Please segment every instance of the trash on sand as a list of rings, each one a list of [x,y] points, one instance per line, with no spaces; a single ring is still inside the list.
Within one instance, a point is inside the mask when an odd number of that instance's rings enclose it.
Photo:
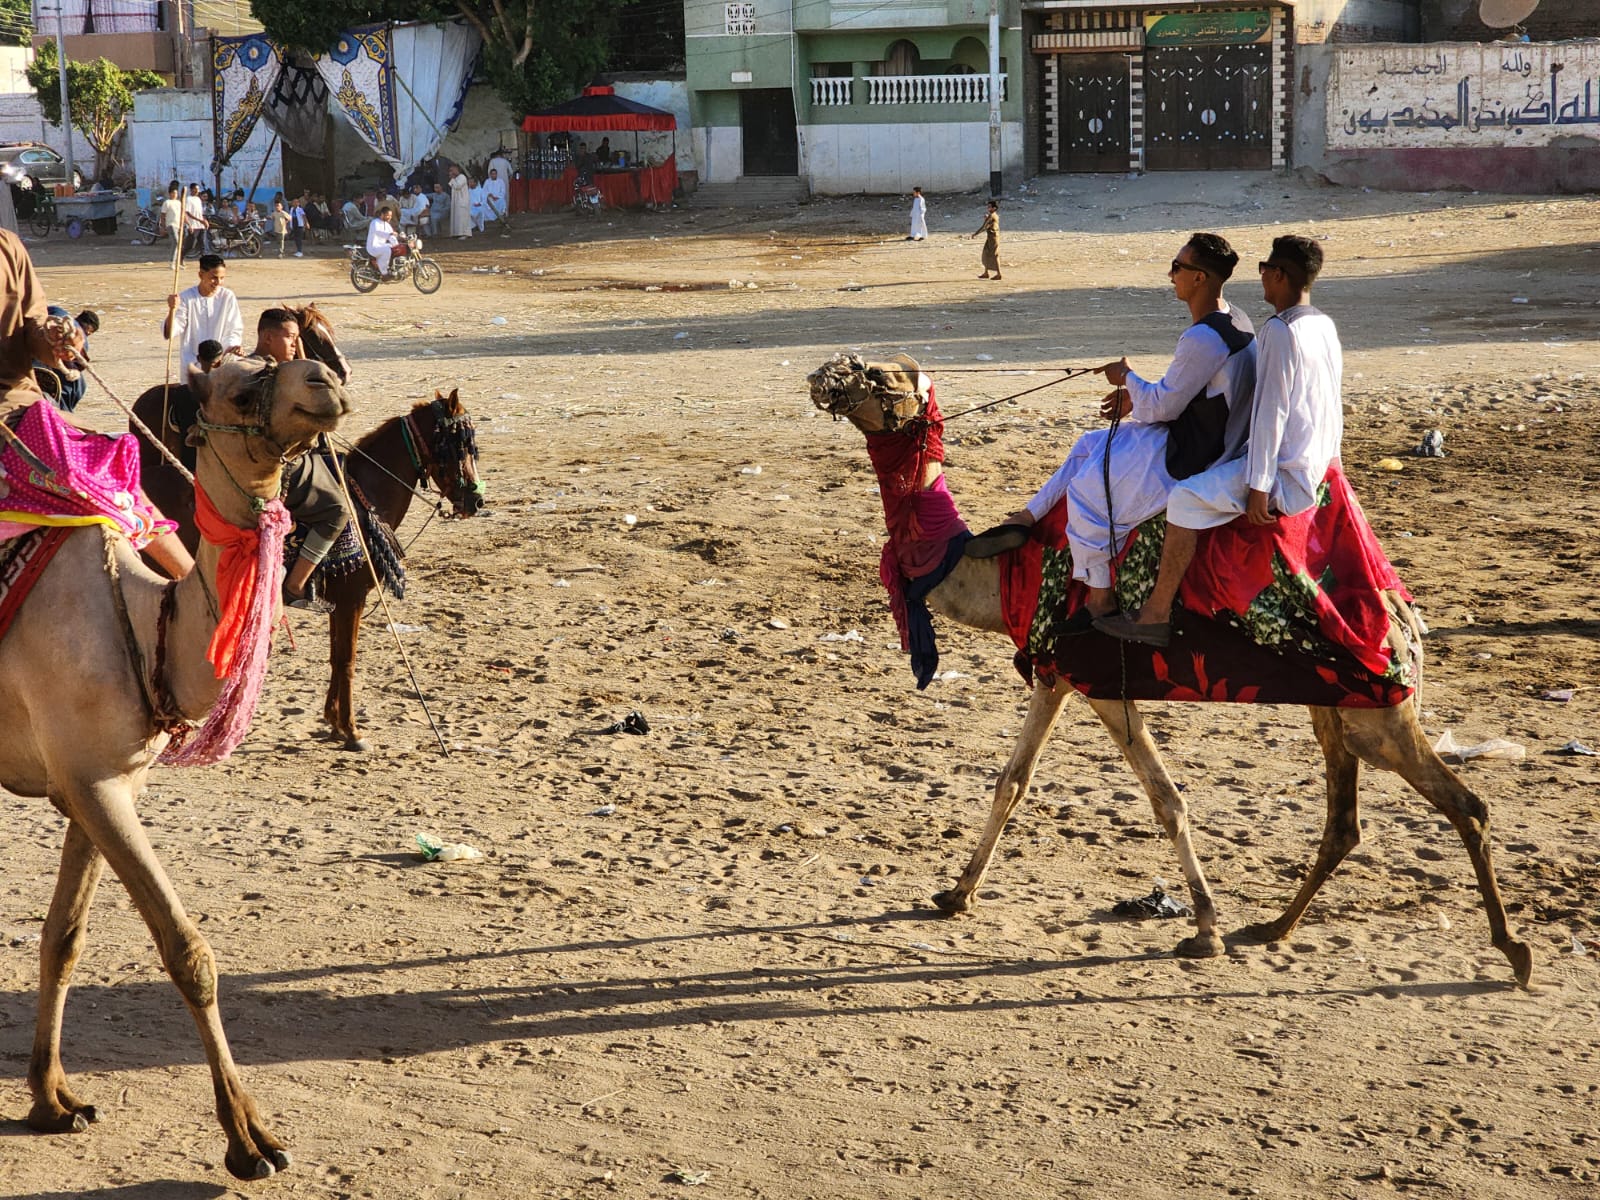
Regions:
[[[1405,469],[1404,464],[1401,460],[1391,457],[1387,457],[1378,461],[1375,465],[1376,470],[1388,472],[1399,472]]]
[[[1571,953],[1575,956],[1585,956],[1591,953],[1600,952],[1600,940],[1581,937],[1574,933],[1571,937]]]
[[[837,290],[853,292],[861,292],[866,290],[865,286],[861,284],[852,282],[845,285]]]
[[[1443,758],[1463,763],[1474,758],[1483,758],[1495,761],[1522,762],[1526,756],[1525,747],[1501,738],[1492,738],[1474,745],[1463,745],[1457,742],[1451,731],[1446,729],[1434,745],[1433,750]]]
[[[1192,910],[1189,906],[1169,895],[1161,886],[1157,884],[1147,896],[1123,900],[1113,905],[1112,915],[1137,918],[1175,918],[1193,916]]]
[[[429,834],[418,834],[415,839],[419,847],[419,855],[425,862],[479,859],[484,857],[483,853],[471,845],[463,843],[443,843]]]
[[[1539,699],[1549,701],[1564,703],[1570,702],[1575,696],[1576,688],[1565,688],[1563,689],[1549,689],[1540,693]]]
[[[1574,756],[1595,756],[1600,757],[1600,752],[1575,739],[1569,741],[1554,752],[1561,755]]]
[[[693,1172],[685,1168],[677,1168],[668,1174],[667,1181],[682,1184],[688,1186],[696,1186],[703,1185],[709,1182],[709,1171],[703,1171]]]
[[[851,629],[843,633],[828,632],[822,635],[819,640],[826,642],[864,642],[865,638],[859,630]]]
[[[1430,429],[1425,434],[1414,452],[1418,457],[1430,457],[1441,458],[1446,456],[1443,448],[1444,434],[1440,429]]]
[[[633,710],[620,720],[604,728],[599,732],[606,733],[620,733],[624,732],[640,735],[649,733],[649,725],[642,713],[637,710]]]
[[[590,811],[588,815],[602,817],[614,815],[617,810],[617,806],[613,804],[604,804]]]
[[[428,632],[430,628],[426,625],[415,625],[399,623],[390,623],[385,626],[386,631],[397,634],[407,634]]]
[[[772,617],[767,623],[770,628],[777,630],[786,630],[790,628],[789,624],[781,618],[777,617]]]
[[[491,319],[490,323],[497,326],[503,326],[508,323],[507,318],[503,316],[496,316]]]

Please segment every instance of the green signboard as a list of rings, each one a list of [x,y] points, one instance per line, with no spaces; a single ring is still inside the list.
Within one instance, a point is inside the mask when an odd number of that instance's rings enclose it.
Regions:
[[[1232,11],[1225,12],[1173,14],[1146,17],[1146,46],[1155,47],[1253,44],[1270,40],[1271,17],[1267,12]]]

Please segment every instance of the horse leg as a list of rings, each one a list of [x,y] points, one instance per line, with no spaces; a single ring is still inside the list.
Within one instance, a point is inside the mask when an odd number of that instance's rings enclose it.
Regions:
[[[28,1071],[28,1083],[34,1102],[26,1121],[30,1128],[45,1133],[83,1132],[97,1117],[96,1108],[80,1101],[69,1089],[59,1055],[65,1004],[72,974],[84,945],[89,910],[105,864],[86,832],[75,822],[69,822],[54,893],[41,938],[39,1001],[34,1043]]]
[[[994,798],[986,827],[972,857],[953,888],[936,894],[932,899],[938,908],[950,914],[968,911],[972,907],[974,894],[985,874],[1003,829],[1030,784],[1038,757],[1071,689],[1063,681],[1053,688],[1038,686],[1034,688],[1018,742],[996,785]]]
[[[1528,945],[1510,936],[1505,908],[1490,856],[1488,807],[1446,766],[1430,746],[1417,722],[1413,703],[1386,709],[1337,709],[1348,747],[1372,765],[1397,773],[1448,818],[1462,840],[1472,863],[1490,927],[1492,944],[1505,955],[1519,984],[1526,986],[1531,978],[1532,958]]]
[[[1314,733],[1324,754],[1326,769],[1327,809],[1323,834],[1316,858],[1304,883],[1284,913],[1275,921],[1252,924],[1238,931],[1242,939],[1259,942],[1280,941],[1296,926],[1319,889],[1348,854],[1360,844],[1361,838],[1358,803],[1358,784],[1360,761],[1345,744],[1343,728],[1335,710],[1313,706],[1310,710]]]
[[[1129,765],[1149,796],[1155,815],[1175,849],[1192,898],[1197,928],[1196,934],[1179,942],[1174,952],[1181,957],[1213,957],[1225,953],[1225,945],[1216,930],[1216,905],[1192,845],[1186,803],[1173,783],[1136,705],[1122,701],[1092,700],[1088,702],[1113,736]]]
[[[330,680],[325,700],[324,717],[349,750],[366,751],[369,745],[356,734],[353,712],[353,682],[358,638],[366,592],[359,589],[355,595],[342,593],[330,618]]]
[[[67,815],[116,873],[153,935],[166,969],[185,1001],[198,1028],[211,1073],[218,1116],[228,1142],[225,1165],[239,1179],[261,1179],[289,1166],[287,1150],[263,1125],[232,1058],[217,1004],[217,977],[212,951],[182,906],[147,837],[134,806],[132,781],[125,777],[71,786],[65,796]]]

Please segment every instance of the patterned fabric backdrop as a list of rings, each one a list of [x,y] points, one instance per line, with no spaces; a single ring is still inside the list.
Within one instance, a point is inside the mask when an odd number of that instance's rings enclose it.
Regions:
[[[262,34],[237,37],[215,37],[213,43],[214,173],[219,172],[246,143],[283,69],[282,55],[278,46]]]
[[[386,161],[397,162],[399,148],[394,107],[394,77],[390,54],[392,32],[388,26],[374,26],[347,31],[341,34],[327,53],[315,56],[314,65],[330,93],[330,103],[336,106],[359,136]]]

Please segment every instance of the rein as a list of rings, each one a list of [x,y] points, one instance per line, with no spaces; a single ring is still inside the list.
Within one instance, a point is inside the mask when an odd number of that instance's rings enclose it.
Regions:
[[[956,413],[945,415],[944,420],[949,421],[999,405],[1094,372],[1095,368],[1086,367],[1082,368],[1053,368],[1063,372],[1061,377],[1047,382]],[[979,369],[966,369],[965,373],[976,373]]]

